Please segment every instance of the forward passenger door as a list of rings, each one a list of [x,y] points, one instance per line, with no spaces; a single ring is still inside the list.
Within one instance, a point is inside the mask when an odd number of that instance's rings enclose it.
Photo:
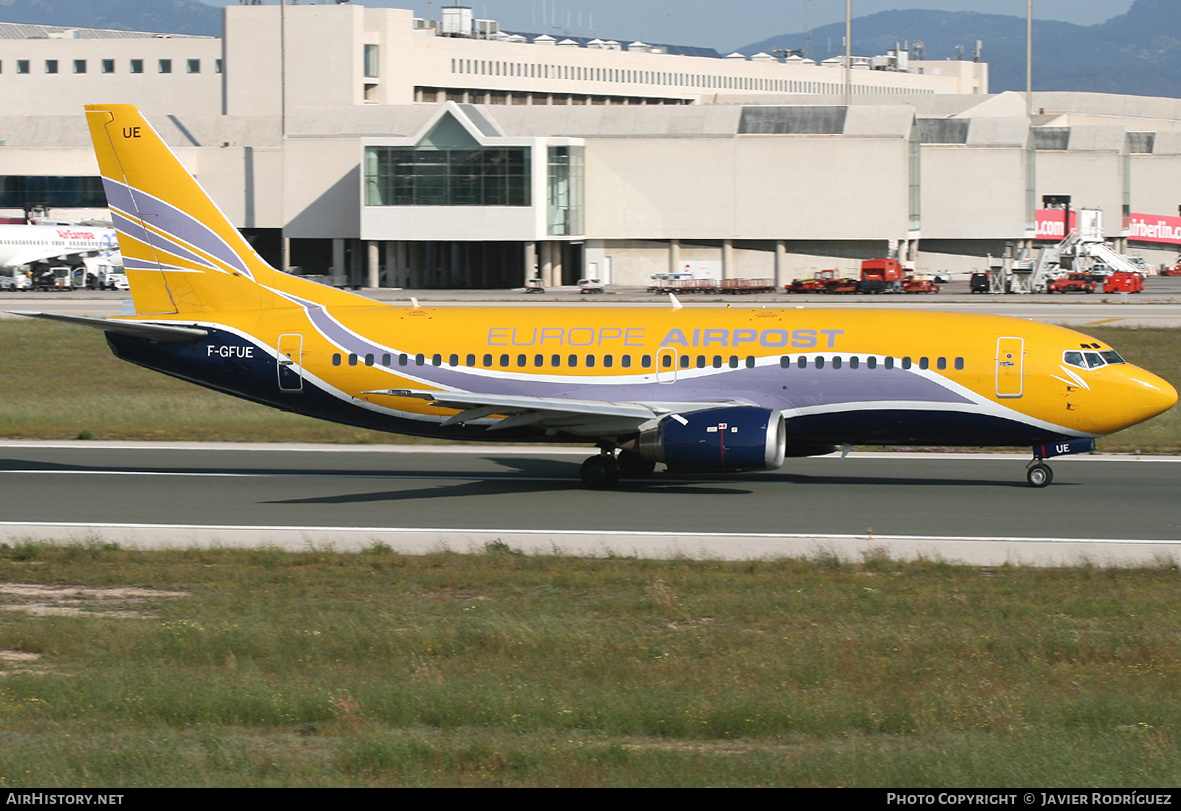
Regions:
[[[1001,337],[997,339],[996,362],[996,397],[1001,398],[1020,398],[1023,394],[1023,372],[1024,342],[1022,337]]]

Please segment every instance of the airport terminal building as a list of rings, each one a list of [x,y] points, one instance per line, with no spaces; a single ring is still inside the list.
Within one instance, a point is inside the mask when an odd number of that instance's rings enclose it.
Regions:
[[[671,46],[506,33],[462,7],[445,8],[442,21],[418,20],[408,10],[335,5],[228,6],[222,38],[0,24],[0,217],[23,217],[26,206],[46,203],[56,219],[106,216],[82,108],[85,103],[135,103],[265,258],[275,264],[373,287],[518,287],[534,276],[553,286],[587,276],[618,284],[644,285],[652,274],[686,269],[723,278],[775,278],[779,284],[828,268],[850,271],[863,259],[893,254],[921,272],[982,270],[993,257],[1052,239],[1063,214],[1044,211],[1044,196],[1070,196],[1072,207],[1102,210],[1104,236],[1154,264],[1174,260],[1181,244],[1181,99],[1074,93],[989,94],[984,63],[914,61],[904,52],[818,64],[796,56],[719,54]]]

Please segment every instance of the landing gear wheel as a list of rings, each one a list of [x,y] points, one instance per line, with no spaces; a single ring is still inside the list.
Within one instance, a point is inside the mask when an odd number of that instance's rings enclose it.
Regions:
[[[580,476],[583,485],[590,489],[599,490],[604,490],[612,488],[618,483],[620,476],[619,466],[613,456],[604,454],[586,458],[581,467]]]
[[[656,463],[655,461],[642,458],[639,454],[627,451],[621,451],[616,459],[621,479],[636,479],[647,478],[654,472]]]
[[[1043,463],[1039,462],[1030,466],[1027,470],[1027,479],[1029,484],[1036,488],[1044,487],[1050,484],[1053,479],[1053,474],[1051,468]]]

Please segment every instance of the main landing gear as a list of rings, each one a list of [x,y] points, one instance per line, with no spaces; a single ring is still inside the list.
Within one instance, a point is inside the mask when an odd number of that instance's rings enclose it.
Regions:
[[[585,459],[580,470],[580,477],[583,485],[590,489],[605,490],[613,487],[622,479],[632,479],[645,478],[653,473],[656,463],[630,451],[622,451],[616,454],[613,445],[600,445],[600,454]]]

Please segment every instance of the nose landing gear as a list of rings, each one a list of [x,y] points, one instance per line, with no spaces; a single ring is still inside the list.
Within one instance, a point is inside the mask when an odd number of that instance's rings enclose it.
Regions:
[[[1095,441],[1091,438],[1081,438],[1079,439],[1065,439],[1053,443],[1035,446],[1031,449],[1034,457],[1027,467],[1027,480],[1030,485],[1036,488],[1046,487],[1054,480],[1052,470],[1045,464],[1043,460],[1050,457],[1091,452],[1095,450]]]
[[[1053,473],[1051,468],[1039,459],[1035,458],[1027,467],[1027,481],[1032,487],[1039,488],[1049,485],[1053,479]]]

